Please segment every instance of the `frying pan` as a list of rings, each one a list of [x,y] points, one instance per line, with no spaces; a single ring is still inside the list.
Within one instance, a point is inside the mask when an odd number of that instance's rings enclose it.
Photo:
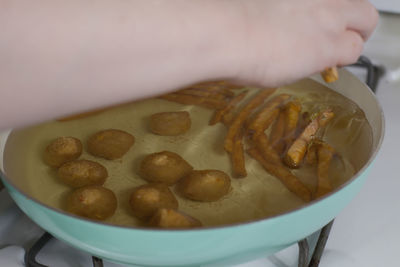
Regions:
[[[11,196],[20,208],[35,222],[51,234],[75,247],[101,258],[120,263],[144,266],[168,266],[231,265],[270,255],[295,243],[316,231],[333,219],[350,201],[362,187],[381,145],[384,135],[384,118],[382,110],[375,96],[367,86],[346,70],[339,70],[340,79],[336,83],[325,85],[319,76],[313,76],[308,79],[328,87],[353,101],[363,110],[372,130],[372,141],[369,147],[357,147],[354,151],[355,158],[359,158],[357,172],[352,178],[324,197],[292,210],[270,217],[249,222],[187,230],[161,230],[122,226],[88,220],[68,214],[44,203],[33,196],[23,182],[9,174],[5,162],[7,157],[18,159],[10,148],[10,144],[14,131],[3,132],[0,141],[0,162],[1,178]]]

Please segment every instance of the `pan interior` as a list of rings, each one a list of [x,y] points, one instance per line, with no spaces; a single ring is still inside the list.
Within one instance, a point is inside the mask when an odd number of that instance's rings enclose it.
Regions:
[[[148,99],[142,101],[119,106],[90,117],[64,122],[53,121],[12,132],[8,138],[4,153],[4,170],[7,176],[20,190],[43,204],[59,209],[63,209],[66,196],[72,189],[57,180],[56,171],[43,163],[43,151],[52,140],[60,136],[72,136],[81,140],[84,145],[84,152],[80,158],[98,162],[107,168],[109,176],[104,185],[116,194],[118,201],[118,208],[115,214],[104,222],[113,224],[136,227],[143,224],[131,214],[128,203],[132,189],[147,182],[138,175],[138,166],[145,155],[166,150],[178,153],[197,170],[208,169],[217,169],[232,175],[230,159],[222,147],[227,128],[221,124],[209,126],[208,122],[214,111],[200,107],[184,105],[159,99]],[[340,156],[334,159],[330,168],[330,178],[334,187],[339,187],[351,178],[369,159],[372,149],[372,131],[363,111],[353,102],[321,84],[310,79],[306,79],[279,89],[273,94],[288,93],[299,98],[303,104],[303,109],[313,112],[324,106],[332,107],[336,115],[325,131],[324,140],[333,145]],[[245,155],[248,177],[241,179],[232,178],[232,191],[219,201],[207,203],[187,200],[176,194],[180,210],[200,220],[206,227],[251,221],[284,213],[307,204],[291,193],[278,179],[268,174],[255,160]],[[97,131],[110,128],[120,129],[135,135],[135,143],[128,153],[118,160],[107,160],[95,157],[87,153],[85,143],[89,136]],[[184,110],[190,113],[192,124],[190,131],[184,135],[172,137],[154,135],[148,131],[148,120],[150,115],[159,112]],[[316,166],[306,167],[293,171],[313,192],[316,187]],[[259,89],[249,89],[246,99],[250,99]]]

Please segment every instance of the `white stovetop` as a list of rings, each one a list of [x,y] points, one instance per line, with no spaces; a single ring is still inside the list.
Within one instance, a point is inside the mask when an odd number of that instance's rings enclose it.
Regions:
[[[388,72],[384,79],[379,85],[377,95],[383,107],[386,119],[386,135],[381,151],[374,164],[370,176],[361,191],[351,203],[337,216],[320,265],[322,267],[359,267],[400,266],[398,254],[400,235],[400,208],[395,204],[400,203],[400,171],[397,166],[400,152],[400,114],[398,106],[400,105],[400,15],[383,14],[377,30],[367,45],[364,54],[375,63],[386,65]],[[29,248],[43,231],[29,220],[15,205],[4,190],[0,194],[0,266],[15,267],[23,266],[24,249]],[[92,266],[90,256],[83,252],[79,251],[60,241],[52,240],[50,246],[45,247],[39,255],[37,260],[44,264],[57,267],[81,267]],[[268,258],[256,260],[235,267],[296,267],[298,250],[296,244]],[[104,261],[104,267],[121,267],[123,266]]]

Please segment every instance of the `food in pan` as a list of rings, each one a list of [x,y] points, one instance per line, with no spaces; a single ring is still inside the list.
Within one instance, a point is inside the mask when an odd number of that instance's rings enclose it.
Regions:
[[[311,142],[316,136],[334,117],[334,113],[328,108],[319,112],[313,120],[307,121],[307,112],[301,114],[302,106],[300,100],[289,94],[283,93],[272,96],[277,89],[262,89],[243,105],[239,107],[247,92],[231,95],[223,108],[214,106],[215,111],[209,123],[210,126],[222,121],[228,127],[224,142],[224,147],[230,158],[232,166],[232,175],[237,178],[242,178],[247,176],[244,152],[248,146],[247,153],[255,159],[271,174],[277,178],[292,192],[305,201],[311,201],[311,192],[283,163],[292,168],[299,168]],[[198,91],[204,88],[204,84],[176,92],[176,94],[197,95],[203,101],[213,99],[223,99],[222,97],[216,98],[206,91]],[[181,181],[178,186],[179,191],[185,196],[193,200],[210,201],[206,196],[197,197],[195,193],[190,194],[182,189],[192,181],[188,178],[197,172],[193,172]],[[186,104],[200,104],[194,102]],[[265,133],[269,131],[269,138]],[[230,117],[224,120],[224,116]],[[196,188],[202,188],[198,184]],[[210,88],[216,85],[211,84]],[[330,74],[331,70],[326,72]]]
[[[96,185],[92,186],[86,186],[76,189],[70,193],[67,197],[66,204],[66,211],[70,212],[74,214],[92,219],[99,220],[103,220],[108,218],[112,216],[117,208],[117,199],[114,193],[110,190],[104,187]]]
[[[311,201],[311,191],[294,175],[284,166],[278,154],[274,148],[270,146],[268,138],[265,134],[260,134],[254,137],[254,141],[255,147],[247,150],[247,153],[253,158],[259,162],[265,170],[277,178],[286,186],[288,190],[292,192],[300,198],[305,201]]]
[[[164,112],[158,113],[151,115],[150,120],[150,128],[151,132],[158,135],[167,136],[173,136],[180,135],[185,133],[189,130],[191,126],[191,122],[190,115],[187,111],[180,111],[178,112]]]
[[[229,153],[233,167],[233,173],[235,177],[245,177],[247,174],[247,172],[244,165],[243,144],[241,140],[243,136],[244,132],[243,128],[246,121],[252,112],[263,103],[265,99],[269,97],[277,89],[270,89],[266,90],[263,90],[251,99],[239,112],[232,120],[228,128],[227,134],[224,140],[224,149]]]
[[[153,227],[164,228],[175,229],[188,228],[201,227],[202,223],[198,220],[188,215],[178,211],[174,209],[166,208],[161,208],[156,211],[153,215],[149,221],[149,226]]]
[[[315,82],[309,81],[277,89],[239,88],[224,87],[217,83],[194,85],[172,93],[180,96],[204,99],[213,99],[224,104],[222,108],[217,105],[211,110],[195,102],[185,105],[158,98],[148,99],[110,110],[89,118],[82,118],[71,123],[54,122],[44,127],[39,126],[37,132],[26,136],[37,141],[41,150],[45,141],[58,136],[75,136],[81,140],[88,139],[99,127],[120,127],[129,133],[135,131],[135,148],[126,154],[123,161],[97,160],[109,171],[105,185],[113,190],[123,202],[116,215],[105,219],[107,223],[129,226],[143,225],[153,221],[153,227],[176,227],[173,214],[188,214],[198,219],[207,227],[256,220],[280,214],[300,207],[310,201],[330,193],[343,184],[359,170],[358,164],[368,152],[370,127],[362,111],[353,103],[342,96]],[[167,137],[151,134],[144,123],[150,123],[149,114],[154,114],[154,106],[162,112],[179,112],[187,110],[193,123],[190,130],[181,137]],[[39,184],[48,186],[49,190],[35,189],[44,202],[57,207],[66,190],[55,175],[57,171],[45,167],[46,173],[39,173],[43,170],[32,171],[38,179]],[[145,200],[151,199],[157,189],[139,190],[130,199],[131,195],[144,181],[151,183],[162,183],[169,196],[171,206],[163,207],[141,204]],[[285,158],[292,155],[296,166],[287,166]],[[84,150],[83,155],[85,159],[96,160]],[[205,173],[201,170],[215,170],[219,175]],[[70,186],[79,186],[71,175]],[[38,149],[22,147],[23,152]],[[140,208],[155,207],[146,212]],[[25,164],[31,167],[38,162]],[[298,156],[297,151],[301,151],[302,155]],[[43,182],[41,177],[48,177]],[[143,192],[147,197],[141,198]]]
[[[108,130],[103,130],[91,135],[87,142],[87,148],[89,153],[95,156],[100,157],[111,160],[121,158],[131,147],[134,143],[135,139],[134,136],[124,131],[116,129],[106,129]]]
[[[323,71],[321,72],[321,76],[322,76],[325,82],[330,83],[335,81],[338,80],[339,77],[337,68],[335,67],[330,67],[332,68],[327,68]]]
[[[260,152],[253,148],[246,151],[252,156],[252,157],[260,163],[265,170],[273,175],[277,178],[282,181],[282,182],[287,188],[289,190],[305,201],[311,201],[311,193],[309,189],[295,176],[281,164],[275,162],[271,162],[264,158]]]
[[[135,188],[130,197],[129,203],[131,208],[132,214],[136,217],[142,219],[148,218],[154,214],[159,208],[165,208],[178,209],[178,202],[174,195],[169,188],[165,184],[157,183],[152,183],[144,185]]]
[[[254,135],[252,138],[252,143],[253,143],[251,148],[256,148],[266,160],[275,164],[280,164],[281,162],[281,158],[277,152],[271,145],[267,135],[265,133],[261,133],[261,134]]]
[[[180,156],[176,153],[169,151],[163,151],[161,152],[153,153],[146,156],[142,161],[140,167],[140,175],[146,180],[150,182],[157,182],[164,183],[168,185],[174,184],[179,180],[190,173],[194,169],[191,165]]]
[[[160,98],[171,101],[176,102],[183,104],[187,104],[198,105],[206,108],[213,109],[218,109],[222,108],[226,106],[226,102],[222,99],[214,98],[203,97],[199,96],[189,95],[174,93],[169,93],[171,94],[164,95],[160,97]]]
[[[223,99],[228,98],[234,96],[234,93],[230,91],[225,89],[211,88],[203,87],[205,88],[186,88],[175,92],[176,94],[194,96],[202,97],[207,98],[213,98],[221,100],[225,100]]]
[[[57,176],[63,183],[75,188],[91,185],[103,185],[108,175],[107,169],[99,163],[93,161],[81,159],[80,160],[76,160],[65,163],[57,170]]]
[[[270,119],[274,111],[275,110],[286,100],[290,98],[290,95],[285,94],[281,94],[276,96],[272,99],[268,101],[264,107],[258,112],[254,115],[254,117],[249,124],[247,128],[247,129],[250,133],[254,133],[256,135],[263,132],[269,127],[271,123]]]
[[[323,127],[334,117],[334,113],[329,108],[320,112],[310,123],[304,130],[301,134],[292,144],[288,149],[285,158],[285,162],[289,167],[294,168],[298,168],[303,159],[307,149],[307,147],[317,132],[319,130]]]
[[[102,109],[97,109],[81,113],[71,115],[57,119],[57,121],[63,122],[80,119],[91,116],[99,114],[104,111],[110,108],[100,108]]]
[[[195,170],[185,177],[178,183],[177,188],[178,192],[185,197],[192,200],[207,202],[216,201],[220,199],[227,194],[228,194],[231,188],[231,184],[230,177],[225,173],[221,171],[217,170]]]
[[[309,165],[313,165],[317,163],[317,150],[319,142],[323,142],[315,138],[307,147],[307,150],[305,155],[304,158],[304,162]]]
[[[228,96],[232,96],[232,91],[230,90],[234,90],[243,88],[243,86],[235,84],[230,83],[232,82],[224,81],[205,81],[207,82],[202,82],[194,84],[188,87],[188,89],[194,89],[203,90],[211,92],[217,92],[223,94],[227,94]]]
[[[106,111],[112,110],[113,108],[125,106],[126,105],[131,103],[129,102],[127,103],[121,103],[109,106],[98,108],[83,112],[65,116],[65,117],[58,118],[57,121],[64,122],[75,120],[83,119],[92,116],[97,115]]]
[[[275,120],[275,121],[271,126],[271,130],[269,138],[269,142],[271,146],[275,149],[278,154],[282,154],[285,148],[285,126],[286,120],[285,115],[283,111],[277,110],[279,115],[278,116]]]
[[[242,88],[242,86],[238,86],[224,81],[218,81],[214,82],[207,82],[196,84],[169,94],[164,95],[159,97],[166,100],[183,104],[196,105],[211,109],[221,110],[228,106],[232,99],[236,95],[231,90]]]
[[[224,141],[224,147],[227,152],[230,153],[232,152],[235,138],[243,129],[243,126],[246,120],[253,110],[260,106],[264,101],[267,98],[273,93],[274,93],[276,89],[265,89],[267,90],[262,90],[248,102],[244,108],[240,110],[240,111],[229,126],[227,134]]]
[[[44,152],[44,160],[46,164],[52,167],[59,167],[66,162],[77,159],[82,153],[82,144],[80,140],[76,138],[72,137],[58,137],[49,144],[46,148]]]
[[[268,172],[277,178],[292,192],[304,201],[310,201],[312,196],[310,189],[286,167],[283,163],[292,168],[299,168],[312,141],[321,131],[332,119],[335,114],[328,107],[314,114],[314,119],[308,120],[307,111],[301,113],[302,109],[301,101],[292,95],[285,93],[273,95],[277,89],[262,89],[245,104],[238,107],[247,92],[232,95],[224,108],[214,107],[215,111],[208,125],[213,125],[221,121],[228,127],[224,142],[224,147],[231,160],[233,177],[242,178],[247,176],[246,163],[244,152],[246,150],[250,157],[256,159],[263,167]],[[184,196],[194,200],[208,201],[206,197],[200,197],[192,196],[182,189],[191,181],[186,177],[179,183],[178,188]],[[196,89],[203,88],[194,86],[190,90],[190,94],[195,94]],[[207,99],[212,99],[212,96],[201,92],[201,96]],[[229,119],[223,119],[229,113]],[[309,160],[314,156],[310,154]],[[197,172],[193,172],[189,177]]]
[[[234,177],[237,178],[242,178],[247,176],[247,171],[245,167],[245,163],[244,148],[241,135],[239,135],[235,137],[235,138],[233,146],[233,150],[231,154],[230,153],[232,165],[232,172]]]
[[[289,101],[285,106],[283,110],[285,126],[284,129],[283,140],[281,144],[282,144],[283,148],[281,148],[277,151],[283,153],[285,149],[291,145],[294,140],[296,136],[297,129],[299,129],[300,131],[299,124],[302,107],[300,101],[296,99],[295,100]]]
[[[317,156],[318,160],[317,173],[317,189],[315,195],[316,198],[320,197],[332,191],[332,183],[329,177],[329,168],[333,157],[335,153],[335,149],[332,146],[325,142],[321,142],[317,144]]]
[[[243,98],[247,95],[247,91],[244,91],[231,99],[227,104],[226,106],[220,109],[217,109],[214,113],[214,114],[209,123],[209,125],[213,125],[219,122],[223,122],[225,123],[227,122],[226,117],[235,107],[239,102],[243,100]],[[224,119],[225,117],[225,121]]]

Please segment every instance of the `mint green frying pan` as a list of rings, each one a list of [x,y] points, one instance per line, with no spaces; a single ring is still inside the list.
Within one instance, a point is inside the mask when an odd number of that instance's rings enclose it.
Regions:
[[[54,208],[44,204],[30,194],[29,189],[22,181],[8,174],[5,157],[12,156],[12,150],[8,141],[13,135],[13,131],[3,133],[0,140],[1,158],[0,162],[1,172],[1,177],[7,189],[20,208],[35,222],[51,234],[75,247],[88,252],[95,256],[119,263],[143,266],[195,266],[212,264],[227,266],[272,254],[295,243],[319,229],[330,221],[345,207],[361,188],[367,177],[373,161],[380,148],[384,134],[384,119],[382,110],[376,98],[369,88],[346,70],[340,70],[340,79],[336,82],[327,86],[357,103],[364,112],[372,129],[372,142],[371,147],[354,149],[354,157],[360,159],[357,163],[357,173],[347,182],[328,195],[299,208],[284,213],[279,215],[247,223],[236,224],[192,230],[159,230],[119,226],[87,220],[68,214],[59,209]],[[315,76],[310,78],[322,83],[319,77]]]

